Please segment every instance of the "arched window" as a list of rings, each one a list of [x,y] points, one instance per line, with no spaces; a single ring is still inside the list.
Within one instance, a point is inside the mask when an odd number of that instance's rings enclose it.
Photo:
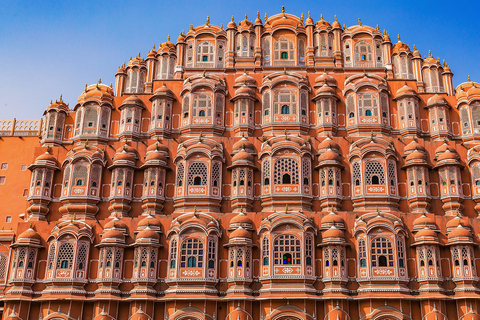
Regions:
[[[274,243],[273,252],[274,250],[274,264],[277,265],[287,264],[300,265],[301,263],[301,249],[300,240],[296,236],[289,234],[283,234],[276,237]]]
[[[365,166],[366,184],[369,185],[384,185],[385,183],[385,175],[383,165],[378,161],[368,161]]]
[[[307,266],[311,266],[312,265],[313,247],[313,238],[311,235],[307,235],[305,239],[305,248],[306,264]]]
[[[189,165],[188,181],[188,185],[206,185],[207,183],[207,166],[205,163],[201,162],[194,162]]]
[[[172,269],[176,267],[177,251],[177,240],[175,239],[173,239],[170,246],[170,268],[172,268]]]
[[[183,185],[184,173],[184,166],[183,162],[180,162],[177,167],[177,186],[181,187]]]
[[[203,268],[203,243],[200,239],[196,238],[190,238],[183,241],[181,251],[181,257],[180,267],[185,268],[185,267],[194,268]]]
[[[268,266],[269,264],[269,240],[268,236],[264,236],[262,243],[262,254],[263,260],[262,264],[265,266]]]
[[[358,252],[360,263],[360,267],[367,267],[366,252],[366,244],[364,239],[363,238],[359,240],[358,245]]]
[[[274,101],[273,105],[274,109],[274,114],[290,114],[295,115],[297,112],[297,104],[296,95],[293,90],[282,90],[274,93]]]
[[[197,62],[203,63],[210,62],[214,62],[214,46],[212,42],[208,41],[204,41],[197,45]]]
[[[355,56],[356,62],[371,62],[372,60],[372,52],[371,43],[362,40],[355,43]]]
[[[287,62],[292,61],[293,63],[294,57],[294,45],[293,41],[290,40],[285,38],[284,38],[277,40],[274,44],[274,58],[275,62],[280,62],[281,64]]]
[[[205,110],[200,110],[199,113],[199,117],[205,117]]]
[[[270,162],[268,159],[263,162],[263,169],[264,185],[269,185],[270,183]]]
[[[72,267],[73,260],[74,254],[74,248],[73,244],[68,242],[64,242],[59,246],[57,258],[57,269],[71,269]]]
[[[214,239],[210,239],[208,243],[208,253],[207,257],[208,261],[208,268],[213,269],[215,268],[216,250],[216,242]]]
[[[361,172],[360,165],[358,162],[354,162],[352,166],[353,177],[354,185],[356,186],[360,186],[361,182]]]
[[[274,177],[274,184],[299,184],[299,166],[296,160],[292,158],[280,158],[275,162]],[[285,183],[284,181],[289,181],[289,183]]]
[[[376,96],[372,94],[368,93],[361,93],[358,97],[359,115],[372,116],[378,117],[378,105]]]
[[[390,240],[384,237],[378,237],[373,239],[371,245],[371,255],[372,267],[394,267],[393,249],[392,244]]]

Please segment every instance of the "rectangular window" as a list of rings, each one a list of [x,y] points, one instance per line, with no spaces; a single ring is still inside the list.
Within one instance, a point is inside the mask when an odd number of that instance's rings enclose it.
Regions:
[[[202,57],[202,61],[204,62],[208,62],[208,57],[209,56],[205,55],[203,56]]]
[[[1,170],[6,170],[8,167],[8,163],[1,163]]]
[[[10,223],[12,219],[12,217],[10,216],[6,216],[6,220],[4,220],[8,223]]]
[[[0,185],[4,185],[5,183],[6,177],[4,176],[0,176]]]
[[[27,165],[22,165],[21,167],[21,171],[26,171],[27,169]]]
[[[26,197],[28,194],[28,189],[24,189],[23,192],[23,197]]]

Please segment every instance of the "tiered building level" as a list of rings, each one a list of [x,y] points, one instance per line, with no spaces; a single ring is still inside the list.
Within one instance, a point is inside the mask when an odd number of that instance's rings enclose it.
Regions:
[[[98,83],[86,86],[75,105],[70,106],[60,99],[49,104],[42,121],[0,122],[2,164],[0,172],[0,218],[5,226],[0,233],[0,276],[4,319],[195,320],[316,320],[409,319],[413,320],[480,319],[479,248],[480,176],[480,85],[470,80],[453,89],[451,69],[430,53],[426,57],[399,40],[392,42],[387,32],[360,24],[343,28],[338,22],[300,18],[284,12],[273,16],[227,23],[226,28],[208,23],[181,33],[175,44],[168,41],[151,50],[145,58],[135,57],[117,70],[115,86]]]

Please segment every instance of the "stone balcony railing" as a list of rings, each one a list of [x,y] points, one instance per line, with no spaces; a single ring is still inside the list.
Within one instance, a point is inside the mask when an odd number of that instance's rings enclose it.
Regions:
[[[40,136],[42,127],[42,119],[38,120],[16,120],[15,118],[12,120],[0,120],[0,136]]]

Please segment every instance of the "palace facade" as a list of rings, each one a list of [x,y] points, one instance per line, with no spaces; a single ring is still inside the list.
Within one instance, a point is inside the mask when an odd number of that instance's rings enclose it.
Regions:
[[[175,44],[169,40],[150,50],[147,56],[132,58],[117,70],[115,84],[87,84],[75,104],[69,105],[61,99],[50,102],[42,120],[0,121],[0,195],[0,278],[4,320],[85,320],[187,320],[367,320],[413,320],[480,319],[480,239],[480,84],[469,80],[453,88],[451,69],[428,51],[428,56],[376,28],[362,25],[341,26],[335,17],[334,23],[282,13],[235,23],[234,18],[224,27],[207,24],[182,31]]]

